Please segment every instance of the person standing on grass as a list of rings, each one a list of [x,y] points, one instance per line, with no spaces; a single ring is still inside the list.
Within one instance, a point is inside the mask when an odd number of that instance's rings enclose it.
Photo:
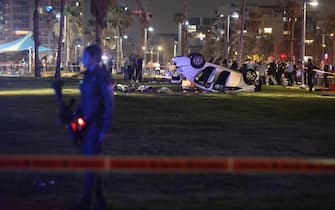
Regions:
[[[274,86],[275,85],[277,84],[275,77],[277,70],[277,65],[274,60],[272,62],[268,64],[268,70],[267,74],[266,83],[267,85],[270,84],[270,80]]]
[[[329,87],[328,76],[329,69],[330,69],[328,64],[325,64],[324,67],[323,71],[328,73],[324,73],[323,76],[324,83],[324,87],[327,88]]]
[[[260,61],[258,64],[258,66],[257,70],[259,73],[259,80],[261,83],[261,85],[265,85],[266,83],[266,74],[267,68],[265,64],[264,65],[264,61]]]
[[[295,69],[294,64],[292,61],[288,64],[287,69],[287,74],[288,82],[288,86],[292,86],[294,82],[294,73]]]
[[[309,92],[312,92],[313,91],[314,81],[314,74],[315,76],[313,69],[314,71],[314,65],[312,64],[312,60],[310,59],[308,59],[308,62],[306,66],[307,80],[308,80]]]
[[[142,73],[143,63],[143,59],[138,55],[136,55],[135,63],[136,69],[136,80],[134,81],[139,82],[143,81],[142,80]]]
[[[102,50],[98,45],[91,45],[84,50],[83,59],[83,63],[86,69],[80,88],[81,94],[79,109],[80,109],[87,124],[86,131],[81,146],[82,154],[89,156],[93,156],[100,155],[102,151],[102,145],[105,139],[105,135],[111,124],[111,119],[113,98],[112,83],[111,79],[107,73],[108,71],[102,66],[101,62]],[[92,172],[87,172],[85,181],[84,192],[80,203],[77,209],[83,210],[90,209],[93,191],[96,199],[96,210],[106,210],[106,202],[103,194],[101,180],[100,176]]]

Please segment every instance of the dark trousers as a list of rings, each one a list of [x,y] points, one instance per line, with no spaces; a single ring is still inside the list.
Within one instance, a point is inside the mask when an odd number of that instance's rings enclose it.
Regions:
[[[85,173],[85,181],[84,190],[80,206],[84,208],[89,208],[91,204],[92,200],[93,192],[96,198],[96,205],[97,209],[105,209],[105,201],[102,188],[102,183],[100,175],[93,172],[89,171]],[[99,137],[101,130],[100,123],[94,122],[90,124],[82,144],[82,154],[89,156],[95,156],[101,154],[102,150],[102,146],[99,141]]]
[[[314,78],[313,80],[314,76],[313,78],[313,73],[308,73],[307,77],[309,89],[310,92],[314,91],[313,90],[314,84],[314,80],[313,82]]]
[[[288,85],[291,86],[292,86],[294,82],[293,73],[291,72],[287,72]]]
[[[136,70],[136,80],[141,81],[142,81],[142,67],[137,67]]]
[[[129,80],[133,80],[134,74],[134,69],[132,68],[128,68],[128,70]]]
[[[265,76],[261,76],[260,75],[259,80],[261,84],[262,85],[266,85],[266,77]]]
[[[324,75],[323,79],[324,77],[324,87],[328,88],[329,87],[329,83],[328,80],[327,75]]]

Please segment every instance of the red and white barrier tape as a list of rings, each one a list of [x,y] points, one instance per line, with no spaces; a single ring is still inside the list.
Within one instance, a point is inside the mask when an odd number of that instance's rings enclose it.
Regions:
[[[318,69],[313,69],[314,72],[320,73],[324,74],[331,75],[335,76],[335,73],[323,71]]]
[[[98,156],[94,157],[80,156],[0,156],[0,171],[35,171],[58,172],[77,172],[90,170],[104,172],[130,172],[171,173],[206,173],[210,172],[219,173],[328,173],[335,174],[335,159],[302,159],[280,158],[257,158],[225,157],[212,158],[190,157],[180,157],[176,158],[172,157],[110,157]]]

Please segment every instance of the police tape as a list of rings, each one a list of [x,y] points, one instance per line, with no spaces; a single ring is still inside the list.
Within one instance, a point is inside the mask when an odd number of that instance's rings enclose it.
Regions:
[[[318,69],[313,69],[313,71],[319,73],[324,74],[331,75],[335,76],[335,73],[323,71]]]
[[[151,173],[301,173],[305,174],[314,173],[326,173],[335,174],[335,159],[309,159],[275,158],[258,158],[236,157],[171,157],[120,157],[98,156],[89,157],[87,156],[0,156],[0,171],[18,171],[63,172],[81,172],[86,171],[109,172],[128,172]]]

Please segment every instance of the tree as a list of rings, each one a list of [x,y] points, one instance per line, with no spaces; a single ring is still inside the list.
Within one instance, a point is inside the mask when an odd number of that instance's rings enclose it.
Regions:
[[[95,34],[96,44],[100,46],[101,46],[101,38],[102,30],[105,26],[105,19],[107,15],[109,7],[110,4],[114,2],[114,0],[91,0],[91,12],[92,14],[95,18]]]
[[[106,29],[104,30],[105,34],[110,33],[113,33],[117,39],[116,46],[117,44],[117,61],[118,63],[117,65],[118,69],[121,65],[121,62],[123,55],[122,45],[123,37],[126,33],[127,30],[131,25],[133,21],[131,12],[125,9],[124,7],[116,5],[111,5],[108,10],[106,21]],[[112,34],[110,34],[110,37],[113,37]]]
[[[61,58],[62,50],[63,38],[64,20],[64,14],[65,4],[65,0],[60,0],[60,6],[61,14],[60,21],[59,25],[60,25],[59,29],[58,44],[57,58],[56,65],[56,69],[55,76],[56,78],[60,78],[61,74]]]
[[[83,28],[81,24],[80,7],[71,5],[65,8],[65,10],[64,14],[66,17],[66,24],[67,22],[66,32],[65,37],[66,35],[66,51],[67,59],[65,60],[69,61],[69,57],[75,57],[78,55],[75,55],[76,47],[79,43],[81,43],[83,35]]]
[[[35,0],[34,4],[35,8],[34,7],[33,25],[33,33],[34,45],[35,59],[34,64],[35,62],[35,77],[41,77],[41,69],[39,57],[39,48],[40,44],[39,35],[39,13],[38,9],[39,5],[39,0]]]
[[[295,58],[294,50],[295,36],[295,23],[296,25],[297,18],[301,16],[302,5],[299,3],[295,1],[288,1],[286,6],[287,16],[290,23],[291,28],[290,30],[291,34],[290,45],[290,56],[293,61]]]

